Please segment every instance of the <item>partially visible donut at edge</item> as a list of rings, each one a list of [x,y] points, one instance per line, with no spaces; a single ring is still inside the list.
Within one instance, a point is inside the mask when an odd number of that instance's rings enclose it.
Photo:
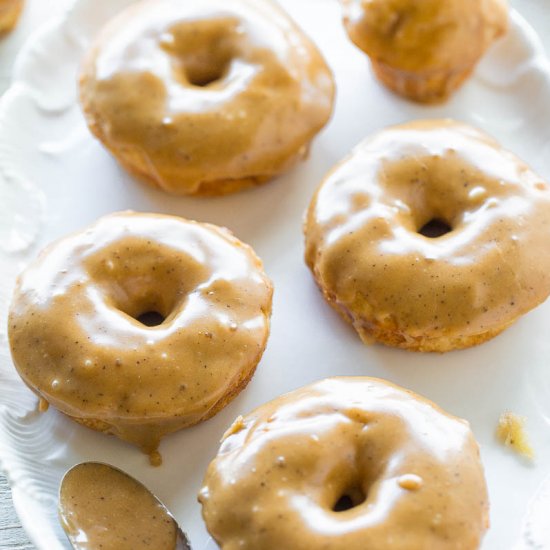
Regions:
[[[328,303],[351,324],[365,342],[377,341],[387,345],[418,351],[446,351],[477,345],[493,337],[512,324],[516,319],[544,301],[550,292],[550,189],[548,184],[513,154],[501,148],[495,140],[471,126],[450,120],[425,120],[388,128],[360,143],[349,156],[331,170],[312,199],[305,222],[306,262]]]
[[[220,449],[208,468],[199,497],[206,526],[222,550],[426,550],[477,550],[489,525],[487,489],[477,444],[467,422],[448,414],[426,399],[385,381],[366,377],[337,377],[323,380],[281,396],[236,420],[223,437]]]
[[[307,156],[311,140],[329,120],[333,110],[334,84],[332,73],[316,46],[277,4],[269,0],[143,0],[125,10],[108,23],[97,36],[83,63],[80,78],[80,97],[87,123],[93,133],[128,171],[142,180],[173,194],[220,195],[258,185],[282,173]]]
[[[508,28],[508,6],[506,0],[340,0],[343,12],[343,22],[350,40],[370,58],[372,69],[379,81],[395,93],[418,102],[443,102],[469,78],[481,58],[494,42],[504,35]]]
[[[208,419],[230,402],[249,382],[264,351],[269,333],[273,289],[260,260],[252,249],[223,228],[165,215],[124,212],[105,216],[84,230],[61,239],[48,246],[18,278],[10,307],[8,321],[9,341],[14,364],[23,380],[37,395],[71,418],[93,429],[112,434],[139,447],[146,453],[155,453],[161,438],[170,433]]]
[[[25,2],[24,0],[0,0],[0,37],[12,31],[19,21]]]

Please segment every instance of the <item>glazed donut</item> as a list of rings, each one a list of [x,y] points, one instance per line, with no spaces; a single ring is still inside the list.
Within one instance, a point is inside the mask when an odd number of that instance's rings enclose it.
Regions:
[[[220,410],[247,385],[264,350],[269,331],[272,287],[252,249],[221,228],[169,216],[125,212],[103,217],[85,230],[53,243],[18,278],[9,313],[9,337],[13,361],[24,382],[39,396],[70,417],[92,428],[115,435],[152,454],[164,435],[207,419]]]
[[[479,130],[450,120],[417,121],[386,129],[358,145],[350,156],[334,168],[326,177],[311,202],[305,226],[306,244],[305,259],[326,299],[356,330],[365,342],[375,340],[385,344],[417,351],[445,351],[479,344],[498,334],[520,316],[544,301],[550,292],[550,193],[549,186],[524,163]]]
[[[24,4],[24,0],[0,0],[0,35],[11,31],[16,25],[20,17]]]
[[[386,0],[341,0],[345,27],[353,43],[369,56],[374,73],[383,84],[396,93],[413,100],[424,102],[440,101],[444,99],[465,81],[490,45],[506,32],[508,24],[508,11],[506,0]]]
[[[415,549],[476,550],[488,525],[488,496],[478,448],[467,422],[451,416],[432,403],[408,391],[381,380],[364,377],[342,377],[324,380],[282,396],[237,420],[224,436],[220,450],[208,468],[199,497],[208,530],[223,550],[322,550],[410,550]]]
[[[81,101],[89,127],[125,168],[138,177],[168,192],[179,194],[224,194],[259,184],[286,170],[307,154],[310,141],[327,122],[332,112],[334,85],[332,74],[317,48],[282,10],[268,0],[145,0],[129,7],[107,25],[97,38],[83,65],[80,83]]]

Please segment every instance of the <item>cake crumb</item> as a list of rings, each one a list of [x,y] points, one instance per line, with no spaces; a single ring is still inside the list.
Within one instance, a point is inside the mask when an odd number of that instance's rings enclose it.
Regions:
[[[496,434],[499,441],[506,446],[511,448],[517,453],[530,459],[534,459],[534,452],[528,440],[525,430],[525,417],[523,417],[511,412],[505,412],[500,415]]]

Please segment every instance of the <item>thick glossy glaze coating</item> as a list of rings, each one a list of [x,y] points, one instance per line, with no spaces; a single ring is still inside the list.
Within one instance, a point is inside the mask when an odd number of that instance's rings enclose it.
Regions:
[[[9,335],[13,360],[23,380],[40,396],[64,413],[94,428],[112,433],[150,452],[157,448],[161,436],[211,417],[248,383],[263,352],[269,332],[272,286],[252,249],[232,236],[227,230],[174,217],[150,214],[119,213],[102,218],[84,231],[51,244],[18,279],[9,314]],[[145,312],[156,312],[164,321],[156,326],[146,326],[137,319]]]
[[[89,126],[126,168],[165,190],[174,193],[212,194],[225,193],[262,182],[283,171],[307,153],[309,142],[328,120],[332,111],[334,88],[332,74],[318,50],[284,12],[269,0],[146,0],[128,8],[101,32],[84,64],[81,77],[81,98]]]
[[[491,43],[507,30],[507,6],[505,0],[384,0],[342,0],[344,23],[352,41],[371,58],[375,72],[382,82],[398,93],[422,101],[441,100],[462,83]]]
[[[176,550],[177,524],[164,507],[143,485],[121,471],[101,463],[83,463],[72,468],[64,477],[59,497],[59,511],[62,524],[75,550]]]
[[[448,120],[418,121],[390,128],[362,142],[351,155],[329,173],[311,202],[306,223],[306,260],[326,298],[355,328],[366,342],[374,338],[390,345],[425,351],[442,351],[477,344],[495,335],[521,315],[545,300],[550,292],[550,187],[525,164],[486,135],[469,126]],[[431,220],[440,220],[449,226],[450,232],[431,239],[419,232]]]
[[[280,397],[237,420],[225,435],[217,456],[209,466],[199,498],[208,530],[224,550],[365,550],[475,550],[488,525],[487,491],[477,445],[466,422],[450,416],[425,399],[384,381],[363,377],[327,379]],[[342,497],[347,497],[347,509],[341,510]]]

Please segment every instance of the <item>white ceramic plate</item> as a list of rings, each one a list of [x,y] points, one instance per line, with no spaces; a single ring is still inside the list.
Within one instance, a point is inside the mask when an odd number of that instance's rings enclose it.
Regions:
[[[76,77],[79,60],[92,35],[107,19],[134,0],[76,0],[73,10],[38,33],[19,56],[14,83],[0,106],[0,307],[2,319],[0,339],[0,460],[12,483],[15,506],[31,539],[39,549],[55,550],[68,547],[56,518],[58,484],[63,472],[78,461],[97,460],[112,463],[137,477],[163,499],[190,535],[195,549],[202,550],[208,541],[196,497],[206,466],[217,450],[219,438],[234,417],[286,391],[330,375],[370,375],[385,378],[421,393],[451,412],[469,420],[480,443],[490,491],[492,525],[482,547],[487,550],[550,548],[550,337],[550,302],[530,313],[497,338],[474,349],[442,355],[419,355],[377,346],[366,347],[323,301],[303,263],[302,214],[322,175],[366,135],[386,125],[416,118],[450,116],[480,126],[532,164],[544,176],[550,179],[550,69],[536,35],[517,13],[513,14],[510,34],[490,52],[466,86],[445,105],[424,108],[394,97],[374,81],[365,57],[347,41],[336,0],[286,0],[281,2],[320,46],[337,75],[338,97],[334,119],[315,142],[310,159],[285,177],[252,191],[217,199],[173,198],[133,181],[89,134],[76,101]],[[36,398],[21,384],[11,364],[5,331],[5,317],[15,276],[48,241],[90,223],[101,215],[123,209],[165,212],[227,226],[259,252],[276,287],[272,331],[267,351],[250,386],[230,405],[210,421],[166,438],[161,447],[165,465],[152,469],[145,455],[116,439],[87,430],[50,409],[46,414],[36,413]],[[528,430],[538,458],[531,465],[502,447],[494,438],[498,416],[507,409],[528,417]]]

